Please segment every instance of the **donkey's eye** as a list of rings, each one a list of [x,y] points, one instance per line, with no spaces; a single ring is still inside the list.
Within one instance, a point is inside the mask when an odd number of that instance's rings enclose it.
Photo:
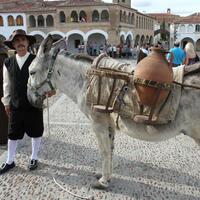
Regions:
[[[30,72],[30,75],[32,76],[37,72]]]

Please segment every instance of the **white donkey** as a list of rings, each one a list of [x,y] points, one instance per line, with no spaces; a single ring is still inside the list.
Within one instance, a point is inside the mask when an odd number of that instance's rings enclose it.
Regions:
[[[28,98],[31,103],[37,107],[42,107],[43,101],[43,93],[54,89],[58,89],[72,99],[78,105],[80,109],[87,117],[91,119],[92,126],[97,138],[99,147],[103,161],[102,166],[102,173],[97,182],[92,186],[96,188],[103,189],[108,188],[112,173],[112,155],[114,147],[114,142],[116,127],[115,119],[112,114],[107,113],[93,112],[86,102],[86,93],[88,85],[88,81],[86,75],[87,70],[91,68],[91,60],[69,55],[66,53],[61,53],[57,51],[61,42],[54,44],[50,34],[42,43],[35,59],[32,63],[29,69],[30,77],[29,76]],[[200,125],[199,121],[200,117],[200,90],[187,88],[183,89],[179,107],[175,121],[172,122],[166,125],[157,126],[157,131],[147,132],[147,125],[143,124],[138,124],[129,119],[121,117],[119,121],[120,130],[135,138],[148,141],[162,141],[176,136],[179,134],[183,133],[193,138],[196,142],[200,143]],[[194,84],[200,86],[200,73],[185,77],[184,84]]]

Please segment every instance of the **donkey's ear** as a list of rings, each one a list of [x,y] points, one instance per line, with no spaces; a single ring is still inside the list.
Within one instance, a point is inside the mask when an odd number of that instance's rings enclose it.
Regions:
[[[52,48],[59,50],[63,50],[62,49],[66,50],[67,49],[66,38],[66,37],[62,38],[61,39],[54,43],[53,42]]]
[[[39,55],[41,55],[49,53],[51,49],[53,43],[53,39],[50,33],[42,42],[39,49],[38,54]]]

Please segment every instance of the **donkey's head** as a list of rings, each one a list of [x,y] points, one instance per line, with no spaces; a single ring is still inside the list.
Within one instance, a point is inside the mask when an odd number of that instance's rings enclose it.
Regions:
[[[29,73],[28,88],[27,95],[30,102],[33,106],[41,108],[43,104],[43,100],[45,99],[45,93],[56,89],[56,83],[55,85],[53,70],[54,72],[54,66],[58,52],[59,52],[59,48],[62,42],[64,42],[64,39],[62,39],[57,42],[53,44],[53,39],[51,35],[48,35],[46,39],[43,40],[39,49],[36,57],[31,64],[29,68]]]

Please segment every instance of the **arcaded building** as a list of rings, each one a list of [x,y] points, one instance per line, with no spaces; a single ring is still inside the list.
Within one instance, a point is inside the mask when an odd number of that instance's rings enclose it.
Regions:
[[[80,44],[85,45],[92,44],[98,46],[106,44],[116,45],[125,44],[131,46],[148,42],[153,43],[154,27],[154,18],[139,12],[131,7],[131,0],[115,0],[111,3],[106,3],[100,0],[77,0],[55,1],[49,1],[35,0],[31,1],[27,0],[11,0],[9,1],[1,0],[3,3],[0,8],[0,30],[7,28],[9,31],[13,28],[21,28],[26,30],[30,34],[36,36],[38,44],[50,33],[52,34],[55,40],[65,37],[68,49],[73,52],[76,52]],[[21,16],[23,23],[16,25],[17,17]],[[8,21],[13,15],[13,26],[10,26]],[[8,33],[0,32],[1,37],[7,38]],[[6,9],[1,8],[3,4],[8,7]]]

